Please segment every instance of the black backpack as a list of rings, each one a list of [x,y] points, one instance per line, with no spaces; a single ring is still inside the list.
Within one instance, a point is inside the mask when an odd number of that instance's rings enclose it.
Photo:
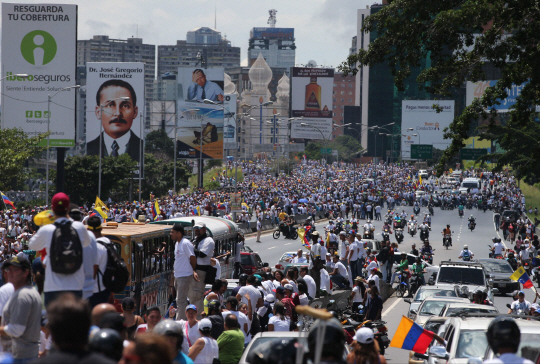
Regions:
[[[83,248],[79,237],[76,231],[72,226],[72,222],[68,220],[67,222],[61,223],[55,222],[56,229],[53,234],[53,238],[51,244],[49,257],[52,271],[61,274],[73,274],[79,270],[83,262]]]
[[[107,264],[104,272],[101,272],[98,268],[98,274],[101,274],[105,288],[114,293],[119,293],[124,292],[129,279],[129,273],[125,261],[117,252],[112,244],[108,244],[98,240],[96,241],[107,249]],[[98,279],[98,288],[101,293],[100,283]]]

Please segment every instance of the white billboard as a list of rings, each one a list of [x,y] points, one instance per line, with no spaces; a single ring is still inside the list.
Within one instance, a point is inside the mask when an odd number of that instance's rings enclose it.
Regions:
[[[291,105],[292,117],[303,117],[302,121],[293,121],[291,125],[291,138],[316,139],[327,139],[331,138],[332,128],[332,117],[334,69],[292,67],[292,81]],[[314,127],[302,126],[301,123],[309,124]]]
[[[77,5],[55,4],[26,4],[2,3],[2,74],[5,78],[2,83],[2,128],[21,128],[31,137],[47,132],[47,126],[50,119],[50,146],[63,147],[75,146],[75,89],[62,90],[67,87],[76,85]],[[28,78],[16,77],[17,74],[27,74]],[[52,102],[47,102],[50,95]],[[46,140],[42,142],[46,146]]]
[[[144,139],[143,124],[143,114],[145,105],[144,90],[144,63],[140,62],[125,63],[119,62],[88,62],[87,66],[86,107],[86,147],[87,155],[99,155],[101,139],[102,156],[117,156],[128,153],[132,160],[139,161]]]
[[[402,100],[402,127],[401,125],[402,134],[407,136],[402,137],[401,149],[403,158],[410,159],[410,146],[413,144],[426,144],[433,145],[433,148],[444,150],[450,145],[451,139],[444,139],[443,134],[443,130],[450,125],[454,118],[455,110],[454,100]],[[432,106],[436,104],[442,107],[442,111],[439,114]]]
[[[225,113],[224,114],[224,136],[223,140],[224,144],[224,149],[237,149],[236,130],[236,125],[237,103],[237,94],[226,94],[224,100]]]
[[[199,159],[201,150],[203,159],[223,159],[224,114],[228,112],[224,111],[225,101],[224,86],[224,68],[216,68],[203,69],[199,68],[178,68],[178,93],[177,108],[178,116],[177,147],[177,158],[186,159]],[[208,100],[214,103],[205,103],[204,100]]]

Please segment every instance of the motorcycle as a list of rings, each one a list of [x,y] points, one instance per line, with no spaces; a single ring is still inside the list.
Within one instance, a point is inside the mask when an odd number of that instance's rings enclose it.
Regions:
[[[418,206],[414,206],[413,211],[415,215],[419,215],[420,211],[420,207]]]
[[[409,273],[408,269],[403,270],[398,276],[399,278],[399,282],[400,282],[396,289],[396,296],[401,297],[403,297],[405,293],[408,289],[409,288],[407,282],[406,283],[406,278],[408,278]]]
[[[429,252],[425,252],[423,253],[422,254],[422,260],[423,260],[429,263],[429,264],[433,264],[433,254]]]
[[[485,213],[487,209],[487,205],[484,201],[483,206],[482,208],[484,213]]]
[[[417,272],[413,273],[410,279],[410,282],[409,287],[410,285],[409,292],[409,296],[413,296],[421,285],[422,282],[420,278],[420,273],[415,273]]]
[[[288,237],[286,235],[284,231],[285,227],[284,225],[280,224],[280,225],[273,233],[273,238],[278,240],[282,233],[284,235],[286,239],[291,239],[295,240],[298,238],[297,227],[293,225],[289,227],[291,228],[291,230]]]
[[[504,259],[503,255],[501,254],[494,254],[492,246],[488,244],[489,250],[489,258],[500,259]]]
[[[470,220],[468,224],[468,228],[469,228],[471,232],[475,229],[476,224],[475,220]]]
[[[416,225],[411,225],[409,228],[409,233],[413,238],[417,231]]]
[[[389,243],[390,241],[390,237],[389,239],[390,233],[388,229],[386,229],[381,233],[383,241],[385,241]]]
[[[426,227],[425,229],[421,229],[420,234],[420,239],[423,241],[429,238],[429,231]]]
[[[432,205],[429,205],[428,210],[429,208],[430,215],[434,216],[432,215],[434,215],[434,210]]]
[[[399,245],[404,239],[404,237],[403,230],[401,228],[397,228],[396,230],[395,228],[395,237]]]
[[[532,268],[531,261],[530,259],[527,259],[522,262],[523,267],[529,276],[531,276],[531,272]]]
[[[385,349],[387,349],[390,343],[388,336],[388,330],[386,326],[386,322],[381,320],[376,320],[372,321],[368,320],[369,321],[364,321],[361,325],[357,327],[357,330],[362,327],[366,327],[371,328],[374,333],[374,337],[377,341],[379,346],[379,352],[382,356],[385,354]]]
[[[365,228],[364,229],[363,238],[366,239],[373,239],[373,232],[374,228],[369,229]]]
[[[449,234],[445,234],[443,240],[443,245],[447,250],[451,244],[450,241],[450,236]]]
[[[464,214],[463,210],[459,210],[459,217],[462,218]]]

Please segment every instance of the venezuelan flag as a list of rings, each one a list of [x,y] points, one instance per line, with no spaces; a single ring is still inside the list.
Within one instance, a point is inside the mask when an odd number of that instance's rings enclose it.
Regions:
[[[434,336],[433,332],[424,329],[419,325],[403,315],[401,321],[391,341],[390,346],[407,350],[411,350],[417,353],[425,354]]]
[[[107,215],[102,209],[101,207],[95,207],[94,209],[93,207],[93,212],[94,212],[100,216],[104,219],[106,220],[108,216]]]
[[[6,206],[9,205],[14,209],[16,209],[15,205],[13,203],[6,195],[1,192],[0,191],[1,198],[2,196],[3,201]]]
[[[523,286],[523,288],[533,288],[533,284],[530,278],[522,266],[521,265],[510,277],[511,280],[520,282]]]
[[[297,232],[301,242],[302,242],[302,246],[307,247],[305,248],[310,249],[310,246],[306,238],[306,231],[304,228],[300,228],[296,230],[298,231]]]
[[[155,219],[157,215],[161,214],[157,200],[156,200],[153,207],[153,215],[154,219]]]

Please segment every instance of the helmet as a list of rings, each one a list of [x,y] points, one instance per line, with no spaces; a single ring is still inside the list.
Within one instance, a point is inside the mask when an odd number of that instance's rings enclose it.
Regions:
[[[208,311],[209,313],[215,310],[219,311],[220,309],[220,303],[218,300],[214,299],[214,300],[209,301],[207,307],[208,307]]]
[[[182,326],[181,324],[171,319],[167,319],[159,322],[154,328],[153,332],[158,335],[176,337],[177,339],[177,349],[179,350],[181,349],[184,337],[183,338]]]
[[[430,217],[430,214],[427,214],[427,217]]]
[[[477,295],[481,297],[483,293],[482,290],[478,289],[474,291],[473,294],[473,295]]]
[[[116,362],[122,358],[123,346],[123,340],[120,335],[116,330],[112,329],[100,329],[92,334],[89,340],[89,347],[91,351],[96,352],[102,354]]]
[[[495,353],[497,353],[500,347],[512,347],[514,354],[517,350],[520,342],[520,330],[513,318],[507,317],[501,317],[501,316],[494,319],[489,326],[486,334],[488,343]]]
[[[296,361],[297,347],[296,349],[297,339],[295,338],[284,338],[282,340],[276,341],[269,341],[262,344],[248,354],[245,361],[254,364],[294,364]]]
[[[339,319],[338,315],[336,311],[334,311],[332,310],[327,312],[331,313],[334,318],[339,320]]]
[[[368,218],[367,223],[371,223],[371,220],[369,219]]]
[[[239,283],[241,286],[245,286],[247,281],[248,275],[244,273],[242,273],[241,275],[240,273],[239,279]]]
[[[463,248],[465,250],[469,249],[468,248],[468,245],[464,245]]]
[[[345,347],[345,336],[343,328],[338,320],[334,318],[326,321],[317,320],[313,326],[309,329],[308,339],[309,355],[313,361],[315,360],[314,355],[317,350],[317,346],[322,344],[322,357],[333,357],[341,361],[343,355],[343,351]],[[319,342],[317,338],[325,325],[325,328],[323,342]]]
[[[492,240],[493,242],[497,242],[498,240],[498,238],[497,237],[493,237]]]

